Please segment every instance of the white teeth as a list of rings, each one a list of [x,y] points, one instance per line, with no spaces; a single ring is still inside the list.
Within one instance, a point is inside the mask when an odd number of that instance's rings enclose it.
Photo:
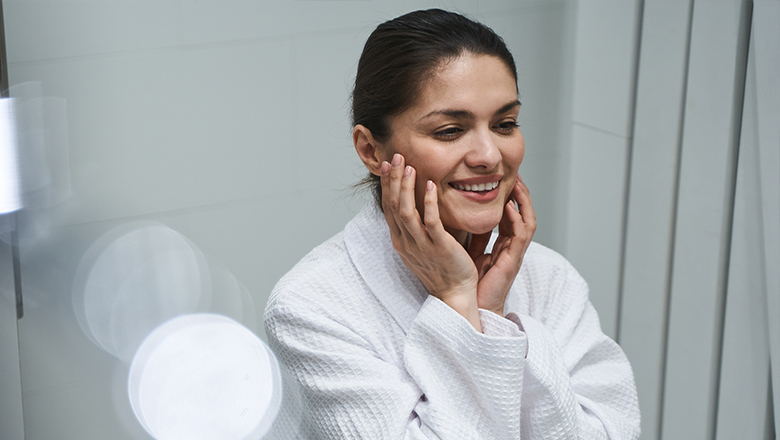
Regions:
[[[499,181],[494,182],[471,185],[469,184],[452,184],[452,186],[459,190],[479,192],[490,191],[494,189],[499,185]]]

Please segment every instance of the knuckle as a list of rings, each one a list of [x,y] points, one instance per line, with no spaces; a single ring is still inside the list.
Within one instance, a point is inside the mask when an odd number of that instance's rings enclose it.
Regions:
[[[411,222],[414,218],[414,212],[410,210],[406,209],[404,209],[399,211],[399,216],[403,222],[407,223]]]
[[[518,237],[522,242],[526,242],[527,241],[529,237],[527,232],[524,230],[518,234]]]

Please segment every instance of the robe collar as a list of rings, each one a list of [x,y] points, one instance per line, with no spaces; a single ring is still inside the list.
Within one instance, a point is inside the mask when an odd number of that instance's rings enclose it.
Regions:
[[[350,258],[371,291],[403,330],[407,332],[428,295],[426,288],[412,272],[406,267],[393,247],[388,226],[383,214],[374,201],[367,204],[356,217],[347,224],[344,231],[345,244]]]

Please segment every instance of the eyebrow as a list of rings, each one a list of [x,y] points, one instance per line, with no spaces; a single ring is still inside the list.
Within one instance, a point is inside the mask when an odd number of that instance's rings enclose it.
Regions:
[[[435,110],[419,119],[423,120],[436,115],[442,115],[457,119],[476,119],[476,116],[471,112],[466,110],[448,109],[442,110]],[[516,100],[507,104],[506,104],[497,110],[494,115],[499,115],[508,112],[513,109],[521,106],[520,100]]]

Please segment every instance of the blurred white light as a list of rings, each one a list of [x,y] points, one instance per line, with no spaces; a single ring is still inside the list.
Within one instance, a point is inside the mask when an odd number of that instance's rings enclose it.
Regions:
[[[44,208],[63,201],[71,194],[68,159],[67,128],[67,107],[64,98],[44,97],[42,93],[42,85],[36,81],[13,85],[8,91],[15,101],[18,150],[18,156],[23,204],[27,208]]]
[[[224,316],[213,314],[192,314],[174,318],[154,330],[140,346],[132,361],[128,381],[128,393],[134,413],[144,428],[157,440],[181,439],[198,440],[216,439],[220,440],[259,439],[267,432],[277,414],[281,400],[281,381],[278,365],[272,353],[259,338],[240,324]]]
[[[126,225],[109,233],[93,244],[80,264],[77,273],[73,299],[74,310],[83,330],[97,345],[120,359],[129,362],[145,337],[160,324],[175,316],[207,310],[210,303],[208,269],[203,256],[185,237],[165,226],[152,223]]]
[[[14,101],[8,98],[0,99],[0,214],[3,214],[15,211],[21,208],[21,194],[18,170],[17,150],[18,146],[16,126],[15,122]]]

